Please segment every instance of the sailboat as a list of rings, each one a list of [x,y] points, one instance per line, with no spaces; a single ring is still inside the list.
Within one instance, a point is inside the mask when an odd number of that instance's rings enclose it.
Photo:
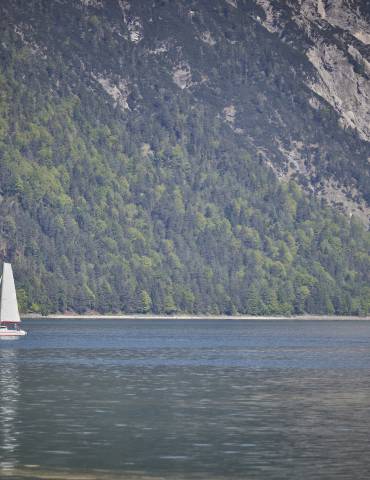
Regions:
[[[16,338],[24,336],[28,333],[21,329],[20,326],[21,322],[19,313],[14,280],[11,264],[3,262],[3,274],[0,280],[1,286],[0,311],[0,338]]]

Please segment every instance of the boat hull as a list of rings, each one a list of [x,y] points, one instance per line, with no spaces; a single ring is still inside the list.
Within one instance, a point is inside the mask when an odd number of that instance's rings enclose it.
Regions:
[[[23,330],[9,330],[1,329],[0,332],[0,339],[15,339],[26,336],[27,334],[27,332]]]

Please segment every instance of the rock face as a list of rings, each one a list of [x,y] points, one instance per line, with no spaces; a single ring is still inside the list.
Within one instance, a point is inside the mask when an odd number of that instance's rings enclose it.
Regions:
[[[370,141],[370,112],[369,108],[370,100],[370,83],[367,77],[368,63],[354,47],[349,47],[347,54],[334,45],[328,45],[323,42],[310,49],[307,53],[308,58],[317,71],[318,78],[309,83],[310,88],[317,94],[324,99],[340,114],[342,128],[353,128],[363,140]],[[352,56],[358,67],[362,66],[364,73],[357,73],[348,53]]]
[[[105,78],[102,76],[98,77],[92,74],[93,77],[113,99],[116,105],[118,105],[124,110],[129,108],[127,100],[129,94],[129,90],[125,79],[119,79],[118,84],[114,84],[109,78]]]
[[[334,0],[330,2],[322,0],[304,0],[289,3],[266,0],[255,0],[263,11],[263,15],[255,17],[267,31],[284,41],[294,42],[293,48],[297,49],[308,59],[314,70],[306,69],[306,84],[315,95],[310,99],[310,105],[316,109],[331,107],[339,115],[338,124],[340,128],[355,132],[360,140],[370,143],[370,51],[368,47],[370,43],[370,11],[366,2],[353,2],[349,0]],[[335,183],[324,181],[320,189],[320,195],[324,195],[329,201],[333,201],[335,190],[338,197],[343,196],[343,189],[348,190],[339,177]],[[367,224],[369,211],[365,202],[361,201],[360,207],[347,196],[344,209],[349,214],[358,214]],[[296,169],[310,180],[315,174],[311,164],[302,169],[299,165],[301,161],[296,164]],[[291,39],[292,24],[296,27],[295,38]],[[286,153],[286,158],[290,160],[292,153]],[[296,151],[293,156],[297,159]],[[288,169],[290,176],[292,170]]]
[[[330,2],[325,2],[322,0],[318,0],[316,6],[314,2],[307,2],[311,11],[316,7],[320,17],[331,25],[347,31],[361,42],[367,45],[370,44],[370,31],[368,2],[356,2],[345,0],[337,0]]]
[[[335,0],[329,3],[322,0],[304,0],[293,6],[289,12],[290,18],[306,36],[306,40],[312,43],[312,46],[303,50],[316,71],[315,78],[307,83],[313,91],[325,100],[340,114],[342,121],[342,126],[355,129],[362,139],[370,142],[370,111],[369,107],[370,97],[369,67],[370,55],[367,46],[370,42],[370,28],[369,19],[365,16],[366,10],[362,14],[358,3],[341,0]],[[264,10],[266,19],[261,22],[270,32],[282,33],[287,25],[287,18],[282,20],[281,6],[274,7],[270,0],[256,0]]]
[[[192,83],[191,78],[191,72],[190,68],[188,64],[179,64],[181,65],[177,65],[173,72],[173,80],[176,85],[181,89],[189,88],[190,87]]]

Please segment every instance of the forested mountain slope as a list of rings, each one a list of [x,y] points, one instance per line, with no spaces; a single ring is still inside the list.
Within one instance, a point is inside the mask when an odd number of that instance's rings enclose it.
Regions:
[[[367,230],[370,195],[370,148],[367,127],[368,56],[366,11],[342,1],[337,12],[323,2],[301,1],[294,7],[283,1],[202,0],[3,0],[0,5],[0,257],[12,262],[24,311],[174,312],[276,314],[303,313],[370,314],[370,235]],[[345,67],[329,53],[346,50]],[[352,82],[345,83],[353,72]]]

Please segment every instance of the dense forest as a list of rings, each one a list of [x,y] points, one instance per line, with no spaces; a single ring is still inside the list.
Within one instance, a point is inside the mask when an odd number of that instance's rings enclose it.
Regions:
[[[296,54],[287,44],[283,52],[267,36],[263,44],[260,30],[247,17],[232,21],[217,54],[207,52],[207,43],[197,50],[191,34],[172,11],[185,5],[181,2],[157,2],[172,22],[170,26],[193,56],[194,64],[203,65],[212,86],[202,87],[201,73],[193,73],[194,90],[179,87],[172,79],[168,65],[178,64],[179,47],[163,61],[156,54],[145,54],[155,41],[160,52],[161,30],[154,19],[144,26],[144,39],[130,42],[130,21],[123,23],[117,5],[103,8],[85,2],[9,1],[2,2],[0,56],[0,257],[13,263],[19,299],[23,312],[105,312],[249,314],[282,315],[305,313],[370,314],[370,234],[355,216],[350,219],[305,189],[303,177],[280,180],[268,160],[251,144],[250,135],[267,145],[275,130],[265,115],[272,108],[285,108],[292,124],[285,127],[328,143],[328,155],[317,163],[318,180],[328,172],[327,158],[332,158],[330,169],[363,182],[366,195],[368,173],[361,169],[364,147],[351,132],[340,132],[335,114],[328,110],[314,111],[294,93],[294,80],[282,71]],[[244,105],[244,127],[251,135],[241,134],[221,114],[227,94]],[[117,98],[110,94],[103,76],[120,86],[123,74],[128,83]],[[231,35],[243,35],[249,42],[233,44]],[[215,2],[216,14],[226,16],[222,2]],[[154,7],[147,7],[146,18],[155,17]],[[212,29],[218,25],[212,16]],[[261,98],[268,93],[271,101]]]

